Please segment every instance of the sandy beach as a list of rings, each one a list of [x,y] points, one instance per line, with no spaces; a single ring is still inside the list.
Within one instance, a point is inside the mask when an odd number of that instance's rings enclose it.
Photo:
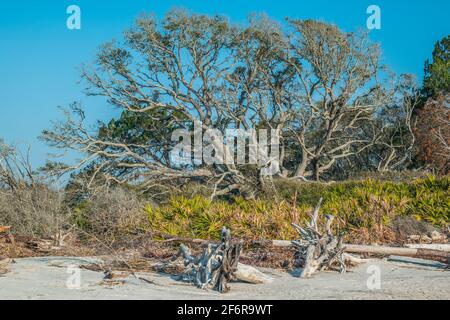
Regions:
[[[108,281],[103,281],[104,273],[80,269],[80,280],[78,288],[69,288],[75,284],[69,279],[77,266],[99,262],[98,258],[56,257],[34,258],[18,259],[10,267],[10,272],[0,277],[0,299],[141,299],[166,299],[185,300],[208,299],[373,299],[450,299],[450,273],[440,264],[422,260],[393,257],[387,260],[380,260],[361,265],[344,274],[328,271],[319,273],[308,279],[300,279],[296,277],[297,270],[291,273],[268,269],[261,270],[275,279],[271,284],[258,285],[235,282],[231,283],[231,291],[225,294],[197,289],[188,283],[183,282],[170,275],[154,273],[138,274],[149,281],[138,280],[132,276]],[[372,279],[379,273],[379,289]]]

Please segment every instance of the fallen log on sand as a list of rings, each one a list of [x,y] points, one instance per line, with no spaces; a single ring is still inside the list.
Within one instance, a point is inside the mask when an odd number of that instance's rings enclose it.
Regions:
[[[356,253],[364,253],[386,255],[392,255],[409,257],[437,261],[445,263],[450,264],[450,252],[429,249],[415,248],[392,247],[380,246],[353,245],[352,245],[349,244],[345,245],[345,252]]]
[[[236,270],[233,274],[234,276],[237,280],[249,283],[256,284],[264,284],[273,282],[273,278],[270,277],[266,275],[257,269],[251,266],[239,263]]]
[[[424,249],[428,249],[442,251],[450,252],[450,244],[407,244],[405,245],[407,248]]]
[[[230,231],[224,227],[222,233],[221,243],[219,245],[209,243],[201,255],[196,257],[192,255],[188,247],[182,244],[180,247],[178,255],[183,257],[186,269],[183,275],[183,278],[195,284],[198,288],[205,289],[213,289],[222,293],[229,292],[228,282],[234,279],[256,284],[272,282],[272,279],[251,266],[240,264],[238,262],[242,247],[242,243],[232,243]]]

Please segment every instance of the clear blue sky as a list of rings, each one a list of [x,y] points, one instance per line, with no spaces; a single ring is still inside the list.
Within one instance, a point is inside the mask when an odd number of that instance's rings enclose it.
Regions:
[[[446,0],[306,0],[192,0],[180,1],[132,0],[124,1],[90,0],[0,0],[0,136],[10,143],[32,143],[33,161],[35,165],[43,164],[49,149],[36,139],[44,128],[48,128],[50,120],[58,118],[57,105],[66,105],[75,100],[81,101],[87,106],[90,119],[108,119],[113,115],[100,99],[83,97],[82,86],[78,85],[80,63],[92,61],[98,45],[113,38],[119,39],[123,30],[130,27],[135,17],[144,12],[152,12],[161,17],[173,7],[184,7],[194,12],[223,14],[236,22],[244,22],[250,12],[264,12],[274,19],[280,20],[287,16],[295,18],[312,18],[334,23],[349,32],[365,26],[367,17],[366,10],[370,4],[379,5],[382,11],[382,29],[371,32],[371,37],[382,44],[384,61],[397,73],[415,73],[420,81],[423,76],[423,63],[430,56],[435,42],[450,33],[450,1]],[[82,30],[68,30],[66,26],[66,8],[73,4],[80,6],[82,14]]]

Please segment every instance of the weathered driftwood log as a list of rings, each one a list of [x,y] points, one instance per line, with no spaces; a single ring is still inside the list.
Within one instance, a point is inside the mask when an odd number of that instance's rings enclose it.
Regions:
[[[266,275],[257,269],[251,266],[240,263],[239,262],[236,270],[233,274],[234,276],[237,280],[249,283],[256,284],[262,284],[269,283],[273,282],[273,278],[270,277]]]
[[[343,243],[344,250],[347,254],[344,255],[345,261],[353,263],[362,263],[372,261],[374,259],[362,259],[348,254],[348,253],[369,254],[391,255],[395,255],[411,257],[437,261],[445,261],[442,257],[444,251],[444,258],[446,257],[445,252],[450,252],[450,244],[405,244],[406,248],[398,247],[394,247],[366,245],[358,245]],[[256,240],[251,243],[258,246],[293,247],[306,246],[307,242],[301,240],[297,241],[281,240]],[[200,239],[188,239],[188,242],[197,243],[207,243],[207,241]],[[412,249],[426,249],[421,251],[413,250],[402,250],[405,249]],[[170,241],[182,241],[177,238],[175,239],[170,239]]]
[[[441,251],[450,252],[450,244],[407,244],[405,245],[407,248],[422,249],[428,249]]]
[[[345,246],[344,249],[343,258],[346,264],[351,265],[357,265],[365,263],[372,262],[376,261],[376,259],[366,258],[361,258],[357,257],[345,252]]]
[[[273,281],[272,278],[264,274],[255,268],[238,262],[242,247],[241,243],[232,243],[230,231],[224,227],[222,230],[221,244],[214,244],[208,243],[202,254],[196,257],[192,255],[188,247],[181,243],[178,255],[183,257],[186,269],[183,276],[184,279],[190,281],[200,288],[205,289],[214,289],[223,293],[229,291],[228,283],[234,279],[250,283],[257,284],[269,283]]]
[[[311,220],[304,229],[303,227],[293,224],[292,224],[299,234],[302,240],[298,241],[292,241],[292,244],[297,248],[296,259],[298,263],[302,265],[302,270],[300,274],[301,278],[310,277],[315,271],[333,268],[336,264],[342,274],[346,270],[346,266],[343,254],[344,249],[342,245],[342,236],[334,236],[331,230],[331,226],[334,218],[332,215],[326,215],[325,233],[320,232],[318,226],[319,211],[322,201],[322,197],[314,210]]]
[[[425,259],[429,260],[438,261],[444,263],[450,264],[450,252],[429,249],[413,248],[394,247],[376,246],[354,245],[349,244],[345,246],[345,252],[358,253],[365,253],[385,255],[391,255],[404,256],[408,257]]]

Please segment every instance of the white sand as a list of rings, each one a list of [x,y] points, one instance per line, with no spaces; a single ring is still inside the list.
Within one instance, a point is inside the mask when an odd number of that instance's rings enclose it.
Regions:
[[[150,284],[128,277],[123,285],[106,286],[102,284],[103,273],[85,270],[81,270],[81,289],[67,289],[66,282],[69,276],[66,266],[90,263],[96,260],[86,258],[46,257],[38,258],[19,259],[10,267],[11,271],[0,278],[0,299],[176,299],[180,300],[193,299],[450,299],[450,271],[443,270],[441,265],[418,260],[406,259],[393,259],[372,263],[380,268],[381,289],[370,290],[367,286],[367,279],[372,275],[367,273],[369,264],[360,266],[343,275],[333,272],[322,272],[309,279],[299,279],[288,273],[271,270],[263,270],[276,279],[273,283],[265,285],[254,285],[242,283],[231,283],[231,293],[222,294],[200,290],[186,283],[178,281],[167,275],[152,273],[141,275],[155,283]]]

